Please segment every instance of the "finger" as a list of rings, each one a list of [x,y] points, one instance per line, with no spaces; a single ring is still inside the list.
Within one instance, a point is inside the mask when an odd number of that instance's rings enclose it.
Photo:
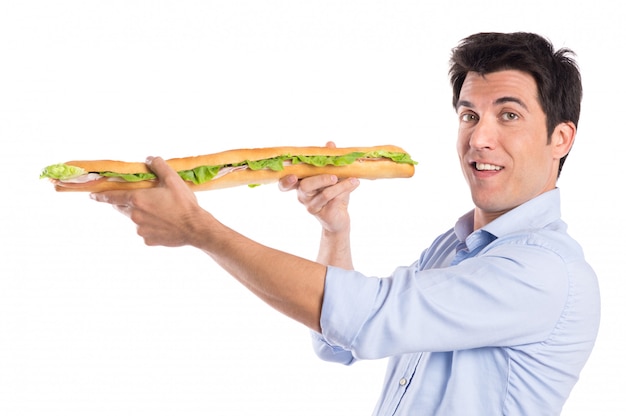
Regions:
[[[332,141],[328,141],[326,144],[326,147],[329,148],[334,148],[332,149],[336,148],[336,144]]]
[[[358,187],[359,183],[358,179],[350,179],[341,181],[335,185],[324,188],[312,194],[307,195],[299,191],[298,194],[298,199],[306,208],[308,212],[314,215],[319,215],[326,207],[335,206],[343,200],[343,204],[347,204],[350,193]]]
[[[351,179],[341,181],[335,185],[327,187],[313,196],[308,205],[311,212],[318,212],[326,206],[331,201],[345,194],[349,194],[357,188],[360,182],[355,178],[349,178]]]
[[[297,187],[298,183],[298,179],[296,175],[287,175],[279,180],[279,184],[278,185],[280,190],[283,191],[288,191],[293,189]]]
[[[130,218],[132,214],[132,208],[128,205],[113,205],[113,209],[114,207],[117,211]]]
[[[306,178],[300,181],[299,188],[299,193],[305,196],[310,197],[315,195],[327,187],[332,186],[338,183],[338,177],[335,175],[330,175],[326,174],[324,175],[318,175]]]
[[[130,206],[131,204],[130,198],[128,192],[124,191],[103,191],[105,192],[90,193],[90,198],[96,201],[106,203],[117,206]]]
[[[182,179],[174,169],[168,165],[166,161],[160,157],[148,157],[146,160],[146,164],[149,168],[159,179],[160,183],[170,185],[178,181],[182,182]]]
[[[359,184],[358,180],[352,181],[346,180],[340,182],[336,185],[328,187],[309,198],[299,201],[303,202],[306,207],[308,212],[314,215],[320,215],[326,208],[342,202],[346,205],[351,192],[355,190]]]

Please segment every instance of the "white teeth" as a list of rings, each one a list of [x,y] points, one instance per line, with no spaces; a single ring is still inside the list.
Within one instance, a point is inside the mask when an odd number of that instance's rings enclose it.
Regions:
[[[484,163],[476,163],[476,169],[482,171],[487,170],[491,170],[498,171],[502,169],[503,169],[503,167]]]

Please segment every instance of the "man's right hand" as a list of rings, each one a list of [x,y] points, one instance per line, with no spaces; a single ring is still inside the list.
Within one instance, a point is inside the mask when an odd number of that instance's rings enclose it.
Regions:
[[[358,187],[359,183],[358,179],[354,178],[339,180],[335,175],[319,175],[299,180],[293,175],[288,175],[280,180],[279,187],[282,191],[297,190],[297,200],[306,207],[308,212],[316,217],[320,222],[325,231],[331,233],[340,233],[349,231],[350,223],[348,208],[350,193]]]

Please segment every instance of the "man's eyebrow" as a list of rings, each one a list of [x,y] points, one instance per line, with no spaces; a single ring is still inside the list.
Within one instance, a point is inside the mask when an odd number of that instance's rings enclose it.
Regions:
[[[473,108],[474,106],[472,103],[466,100],[461,100],[457,102],[456,108],[458,111],[458,108],[462,107]]]
[[[494,104],[503,104],[511,102],[516,103],[525,109],[528,110],[528,108],[522,100],[518,98],[510,96],[505,96],[500,98],[499,98],[494,101]]]
[[[494,104],[499,105],[511,102],[515,103],[521,106],[528,111],[528,108],[524,102],[520,99],[516,97],[510,96],[505,96],[499,98],[494,101]],[[470,101],[464,100],[458,100],[456,107],[457,111],[460,107],[474,108],[474,105]]]

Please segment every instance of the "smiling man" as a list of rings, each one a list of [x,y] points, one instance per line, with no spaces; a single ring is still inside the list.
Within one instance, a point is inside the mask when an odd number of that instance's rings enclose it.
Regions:
[[[193,245],[206,253],[250,290],[280,311],[311,328],[315,352],[323,359],[349,365],[359,359],[388,358],[388,370],[374,415],[474,416],[499,415],[558,415],[593,348],[600,320],[600,300],[596,276],[585,260],[581,247],[567,234],[567,226],[560,216],[560,197],[556,182],[575,138],[582,94],[580,75],[568,49],[555,51],[546,39],[530,33],[482,33],[465,38],[453,52],[450,72],[453,91],[453,105],[459,120],[457,151],[475,206],[424,250],[413,264],[395,269],[391,276],[372,277],[353,269],[350,243],[349,194],[359,186],[357,179],[339,180],[334,176],[325,175],[299,180],[289,175],[279,182],[282,190],[296,190],[300,202],[322,223],[322,236],[316,263],[258,244],[225,226],[199,206],[193,193],[161,158],[149,158],[147,163],[161,181],[158,188],[129,191],[112,191],[91,195],[94,199],[111,204],[132,219],[147,245]],[[417,212],[413,221],[426,221]]]

